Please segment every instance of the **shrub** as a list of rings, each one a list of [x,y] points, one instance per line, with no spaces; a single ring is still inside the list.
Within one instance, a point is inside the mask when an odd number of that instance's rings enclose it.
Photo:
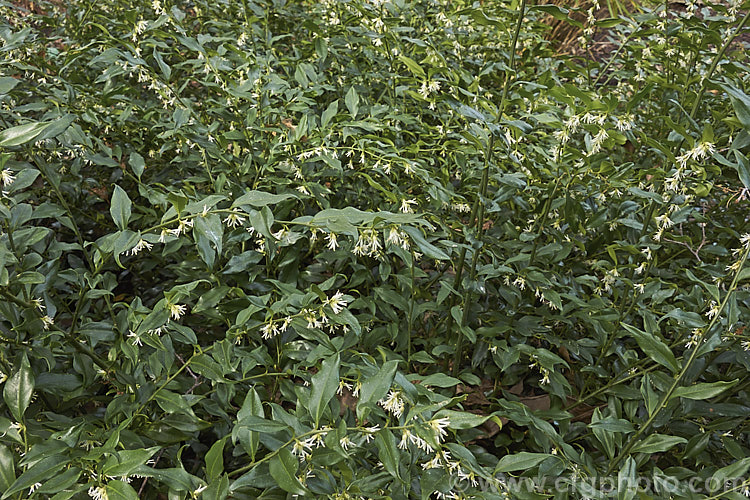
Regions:
[[[686,497],[735,498],[747,491],[749,338],[745,331],[750,296],[747,286],[750,101],[745,46],[749,4],[644,5],[640,14],[596,20],[599,4],[585,5],[583,22],[569,8],[516,1],[482,3],[392,0],[193,2],[154,0],[151,4],[71,2],[1,3],[0,178],[0,370],[4,379],[0,423],[0,486],[5,498],[289,498],[395,498]],[[545,39],[547,16],[580,26],[583,48],[604,37],[615,47],[601,60],[557,55]]]

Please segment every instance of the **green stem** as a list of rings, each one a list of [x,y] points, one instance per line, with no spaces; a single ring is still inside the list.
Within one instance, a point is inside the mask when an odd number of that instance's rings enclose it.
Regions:
[[[484,211],[481,199],[486,196],[490,160],[494,144],[494,133],[491,133],[486,153],[480,186],[480,192],[473,205],[470,217],[470,225],[465,229],[477,228],[477,235],[481,232],[483,224],[482,220]],[[498,119],[502,118],[512,78],[516,75],[515,66],[515,55],[517,44],[525,13],[526,0],[521,0],[516,27],[513,35],[510,53],[510,71],[506,71],[502,94],[498,110]],[[466,257],[467,250],[465,246],[460,250],[454,281],[453,289],[458,291],[461,284]],[[454,359],[453,372],[456,374],[458,362],[463,354],[463,333],[459,330]],[[452,330],[453,322],[451,311],[455,304],[455,296],[451,296],[446,328],[449,335]],[[468,319],[467,313],[468,307],[467,299],[470,295],[464,294],[464,312],[462,316],[461,327],[465,326]],[[471,259],[476,264],[476,256]],[[475,254],[479,250],[475,248]]]
[[[689,357],[669,388],[662,397],[658,406],[647,420],[629,440],[625,447],[610,463],[607,474],[610,474],[623,458],[627,456],[638,441],[649,429],[650,427],[670,401],[674,392],[679,386],[685,376],[697,358],[698,354],[701,350],[701,344],[699,344],[692,351]],[[732,283],[719,307],[718,311],[704,331],[704,337],[708,335],[717,323],[730,297],[737,287],[738,281],[743,267],[750,252],[750,247],[748,247],[743,254],[739,266]]]

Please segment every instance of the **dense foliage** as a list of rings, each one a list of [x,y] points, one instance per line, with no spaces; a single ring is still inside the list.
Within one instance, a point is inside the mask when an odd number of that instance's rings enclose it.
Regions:
[[[150,2],[74,0],[67,2],[0,2],[0,256],[0,489],[3,498],[416,498],[743,498],[749,490],[750,291],[749,287],[750,77],[747,64],[748,2],[661,2],[608,10],[595,2],[576,9],[514,1],[387,0],[257,1],[154,0]],[[579,29],[576,56],[559,54],[547,34],[550,18]]]

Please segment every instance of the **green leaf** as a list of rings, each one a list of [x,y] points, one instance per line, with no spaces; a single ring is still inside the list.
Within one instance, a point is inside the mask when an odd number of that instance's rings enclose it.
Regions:
[[[275,194],[254,190],[247,192],[239,197],[232,203],[232,208],[244,205],[250,205],[256,207],[262,207],[274,204],[290,199],[296,198],[296,195],[288,193],[284,194]]]
[[[5,445],[0,445],[0,491],[4,491],[8,489],[12,483],[16,480],[14,458],[13,452]]]
[[[171,414],[172,413],[182,414],[197,418],[192,409],[182,396],[167,390],[163,389],[159,391],[154,395],[154,399],[164,411]]]
[[[117,477],[130,475],[136,469],[147,462],[160,448],[158,446],[145,449],[127,450],[118,451],[109,456],[102,467],[102,473],[108,476]]]
[[[37,141],[48,139],[56,137],[66,131],[71,124],[75,121],[77,115],[67,114],[51,122],[49,122],[41,134],[37,137]]]
[[[555,455],[544,453],[520,452],[516,454],[502,457],[495,468],[495,472],[509,472],[519,470],[524,470],[529,469],[538,465],[545,460]]]
[[[37,169],[27,168],[22,170],[16,175],[16,179],[10,187],[9,192],[14,193],[32,185],[40,173]]]
[[[311,379],[311,392],[309,406],[310,413],[313,418],[316,428],[318,428],[321,417],[328,403],[335,395],[339,384],[339,377],[340,357],[338,353],[321,362],[322,364],[321,368]]]
[[[0,77],[0,95],[4,95],[11,91],[17,84],[21,82],[21,80],[13,77]]]
[[[364,416],[365,405],[372,404],[381,399],[386,395],[391,388],[398,364],[398,360],[391,360],[384,363],[378,372],[372,377],[367,378],[363,383],[360,391],[360,395],[356,410],[358,417]]]
[[[738,150],[735,150],[734,153],[737,160],[737,163],[735,167],[738,173],[739,178],[745,188],[750,189],[750,160],[742,153]]]
[[[206,489],[202,492],[201,500],[226,500],[229,496],[229,479],[226,473],[217,480],[210,483]]]
[[[296,476],[299,463],[298,459],[286,448],[281,448],[277,454],[271,460],[269,466],[270,473],[280,487],[286,491],[293,494],[302,496],[307,494],[307,491]]]
[[[131,214],[132,203],[126,192],[118,185],[115,186],[111,199],[110,213],[117,227],[123,232],[127,227]]]
[[[750,97],[741,90],[728,83],[718,85],[729,95],[730,100],[740,122],[746,129],[750,130]]]
[[[286,424],[279,422],[252,415],[248,415],[243,418],[241,425],[246,427],[253,431],[256,431],[264,433],[273,433],[281,431],[288,430],[289,428]]]
[[[213,444],[207,453],[205,458],[206,464],[206,478],[208,482],[211,482],[220,476],[224,470],[224,461],[223,457],[225,444],[229,436],[228,435]]]
[[[738,379],[730,381],[722,381],[711,383],[700,383],[689,386],[679,387],[673,392],[671,398],[676,398],[681,397],[693,400],[702,400],[711,398],[717,396],[737,383]]]
[[[0,146],[4,147],[8,147],[21,145],[31,141],[37,137],[49,124],[45,122],[33,122],[9,128],[0,132]]]
[[[138,495],[134,488],[129,484],[120,480],[111,480],[106,485],[107,498],[110,500],[138,500]]]
[[[655,361],[675,373],[677,373],[680,369],[679,365],[674,355],[669,348],[659,339],[652,334],[645,332],[627,324],[621,324],[635,339],[641,349]]]
[[[561,20],[570,20],[568,14],[569,10],[556,5],[548,4],[546,5],[540,5],[532,6],[529,10],[538,10],[546,13],[552,16],[556,19]]]
[[[727,480],[731,480],[744,477],[750,467],[750,456],[737,461],[716,471],[713,475],[709,484],[719,486],[724,484]]]
[[[202,216],[195,217],[194,222],[194,229],[195,233],[198,238],[204,238],[215,245],[216,251],[219,256],[222,252],[223,246],[224,227],[219,216],[216,214],[210,214],[204,217]]]
[[[187,472],[184,468],[180,467],[157,469],[143,465],[136,469],[133,473],[135,475],[154,478],[173,490],[180,491],[193,491],[199,487],[202,481],[198,478]]]
[[[20,366],[4,384],[3,395],[6,404],[11,413],[16,421],[21,422],[24,414],[30,403],[34,389],[34,378],[28,358],[24,351],[21,361]]]
[[[642,441],[636,444],[632,449],[632,453],[657,453],[664,452],[676,445],[686,443],[687,439],[681,437],[658,434],[652,434]]]
[[[436,387],[445,388],[452,387],[461,383],[459,379],[452,377],[442,373],[434,373],[428,376],[421,379],[420,384],[423,386],[432,386]]]
[[[623,419],[617,419],[610,416],[589,424],[589,427],[595,429],[601,429],[605,431],[612,432],[628,433],[636,431],[635,430],[632,423]]]
[[[136,176],[139,180],[145,169],[145,160],[140,154],[136,152],[132,152],[129,157],[128,163]]]
[[[419,229],[411,226],[402,226],[402,229],[408,234],[416,244],[420,251],[428,258],[439,260],[450,260],[450,258],[444,251],[430,243],[426,240]]]
[[[448,418],[450,422],[448,426],[453,429],[467,429],[476,427],[482,424],[491,418],[496,419],[499,423],[499,419],[490,415],[476,415],[471,413],[444,409],[439,411],[435,414],[434,418]]]
[[[394,477],[401,479],[399,468],[399,460],[400,454],[397,445],[396,438],[390,430],[382,430],[377,433],[375,440],[375,443],[378,449],[378,457],[383,464],[384,468],[388,472]]]
[[[325,111],[323,111],[321,121],[321,127],[325,128],[331,120],[338,112],[339,100],[335,100],[329,104]]]
[[[63,455],[59,454],[57,455],[49,456],[41,459],[23,473],[3,494],[2,499],[5,499],[20,491],[25,490],[37,483],[43,482],[49,479],[54,471],[58,471],[62,469],[64,464],[68,463],[69,458]]]
[[[359,106],[359,96],[354,87],[352,86],[347,93],[345,97],[345,103],[352,117],[355,118],[358,112]]]
[[[407,67],[413,74],[422,78],[425,78],[426,76],[424,71],[418,63],[412,59],[402,54],[401,53],[398,57],[400,61],[404,63]]]

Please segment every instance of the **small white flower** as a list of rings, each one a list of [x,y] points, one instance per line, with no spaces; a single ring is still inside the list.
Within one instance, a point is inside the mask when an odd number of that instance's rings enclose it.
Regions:
[[[178,320],[184,315],[186,311],[186,305],[181,305],[168,303],[168,308],[171,314],[172,319]]]
[[[136,333],[134,331],[130,330],[128,335],[126,336],[129,338],[133,339],[132,344],[136,346],[142,346],[142,342],[140,336]]]
[[[396,417],[400,417],[403,413],[404,409],[404,403],[400,396],[400,391],[391,390],[385,398],[378,401],[378,403],[382,408],[391,413]]]
[[[347,300],[343,298],[343,294],[338,290],[332,297],[325,300],[324,304],[329,306],[333,310],[334,314],[338,314],[348,306]]]
[[[710,308],[705,314],[708,319],[711,319],[718,315],[720,310],[720,307],[716,301],[711,301],[710,306]]]
[[[280,333],[280,330],[276,324],[272,319],[261,327],[262,337],[263,339],[268,340],[274,337]]]
[[[429,425],[434,432],[436,436],[437,441],[441,442],[447,434],[446,429],[450,424],[450,418],[446,417],[430,420]]]
[[[402,436],[400,442],[399,442],[397,447],[400,449],[405,450],[408,448],[408,444],[411,439],[412,434],[410,430],[406,428],[402,430]]]
[[[239,216],[240,212],[235,208],[223,221],[228,227],[233,228],[242,225],[246,218]]]
[[[46,315],[41,318],[43,325],[44,330],[49,330],[49,329],[53,324],[54,326],[54,319],[48,315]]]
[[[380,426],[376,424],[376,425],[369,427],[364,428],[364,437],[366,442],[368,443],[372,440],[374,439],[376,433],[380,431]]]
[[[337,235],[334,233],[328,233],[327,238],[326,236],[327,244],[327,248],[332,251],[335,251],[339,246],[338,240],[337,239]]]
[[[107,493],[106,488],[101,486],[97,487],[91,486],[88,491],[88,495],[94,500],[108,500],[108,496]]]
[[[417,203],[416,199],[403,199],[401,203],[400,210],[403,213],[413,213],[412,205],[416,205]]]
[[[345,450],[347,450],[351,447],[356,446],[354,442],[347,436],[343,436],[339,441],[340,446]]]
[[[0,173],[0,180],[2,183],[4,187],[6,187],[10,185],[15,181],[15,177],[10,169],[3,169]]]
[[[153,245],[143,239],[139,239],[138,243],[129,251],[125,253],[133,256],[136,255],[144,249],[148,251],[152,250]]]

